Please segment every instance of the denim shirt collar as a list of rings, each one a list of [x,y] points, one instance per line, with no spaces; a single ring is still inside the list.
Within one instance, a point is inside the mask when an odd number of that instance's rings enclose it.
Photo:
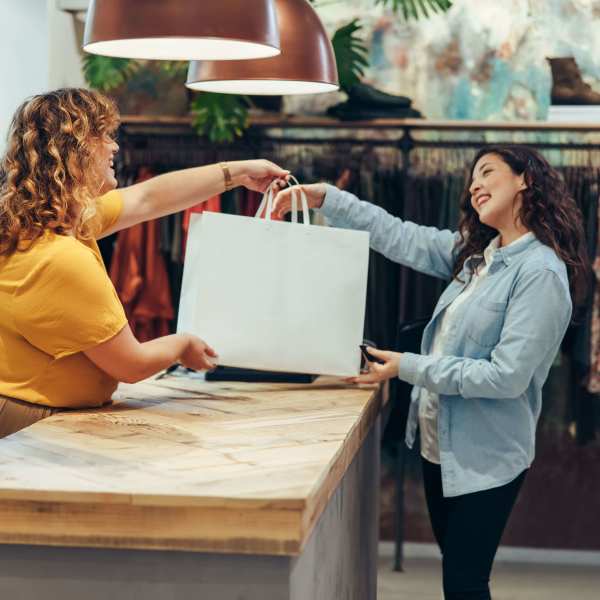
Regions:
[[[531,230],[512,242],[507,246],[499,247],[500,236],[499,235],[492,239],[482,254],[474,254],[465,261],[465,268],[471,272],[480,265],[482,260],[488,265],[501,261],[507,266],[520,255],[526,251],[529,247],[538,240]]]

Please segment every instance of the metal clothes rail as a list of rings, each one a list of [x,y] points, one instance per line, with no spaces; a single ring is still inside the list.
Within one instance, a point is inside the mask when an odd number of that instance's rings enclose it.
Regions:
[[[167,163],[169,151],[202,151],[216,161],[224,155],[251,156],[264,147],[301,146],[349,145],[370,148],[385,147],[398,149],[401,157],[401,170],[408,168],[413,150],[421,148],[456,149],[474,149],[497,143],[520,143],[533,146],[541,150],[598,151],[597,162],[600,167],[600,123],[550,123],[538,121],[507,122],[456,121],[413,119],[380,119],[368,121],[341,121],[325,117],[253,116],[245,136],[228,144],[215,144],[196,135],[189,117],[123,116],[119,140],[124,151],[151,149],[164,154]],[[521,139],[501,139],[506,133],[519,134]]]

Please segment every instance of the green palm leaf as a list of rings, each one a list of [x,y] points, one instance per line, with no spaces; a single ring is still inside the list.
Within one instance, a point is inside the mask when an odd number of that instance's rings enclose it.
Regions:
[[[186,81],[189,63],[188,61],[161,60],[156,62],[164,74],[174,79],[178,79],[184,82]]]
[[[337,64],[340,86],[343,90],[347,91],[354,85],[359,82],[366,68],[369,64],[368,55],[368,51],[362,40],[356,34],[362,27],[357,18],[352,21],[339,29],[333,35],[332,42]]]
[[[422,17],[428,18],[431,13],[445,12],[451,8],[452,4],[451,0],[375,0],[375,4],[380,4],[391,7],[394,12],[401,12],[404,18],[408,20],[412,18],[416,20]]]
[[[85,54],[83,58],[83,70],[86,81],[91,87],[101,91],[106,92],[118,87],[133,75],[139,68],[139,63],[133,60],[122,58],[115,58],[102,56],[91,54]]]
[[[249,100],[244,96],[203,92],[195,97],[191,104],[193,119],[193,125],[198,134],[208,136],[210,141],[219,143],[224,142],[231,142],[237,137],[241,137],[248,124],[248,110]]]

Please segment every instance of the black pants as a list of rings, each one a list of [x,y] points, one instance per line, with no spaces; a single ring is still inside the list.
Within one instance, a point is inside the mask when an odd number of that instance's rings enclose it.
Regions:
[[[427,504],[435,537],[442,553],[443,561],[443,584],[445,600],[490,600],[489,581],[493,561],[505,526],[527,472],[521,473],[515,480],[501,487],[454,497],[444,498],[442,493],[441,474],[441,467],[423,459],[423,475]]]

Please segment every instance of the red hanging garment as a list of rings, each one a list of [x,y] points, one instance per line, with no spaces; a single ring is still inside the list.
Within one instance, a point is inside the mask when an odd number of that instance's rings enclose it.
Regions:
[[[258,209],[264,194],[246,189],[241,199],[240,204],[240,215],[254,217]]]
[[[170,333],[170,323],[174,318],[170,287],[165,263],[159,249],[160,225],[159,220],[152,220],[134,226],[119,232],[116,247],[111,261],[110,276],[123,305],[133,333],[141,343]],[[137,182],[151,178],[153,174],[146,168],[140,168]]]
[[[244,216],[255,217],[257,211],[263,198],[263,193],[258,192],[248,189],[244,190],[244,195],[241,200],[239,208],[240,215]],[[272,220],[284,220],[273,214],[271,216]],[[259,215],[261,218],[265,218],[264,211],[263,214]]]

